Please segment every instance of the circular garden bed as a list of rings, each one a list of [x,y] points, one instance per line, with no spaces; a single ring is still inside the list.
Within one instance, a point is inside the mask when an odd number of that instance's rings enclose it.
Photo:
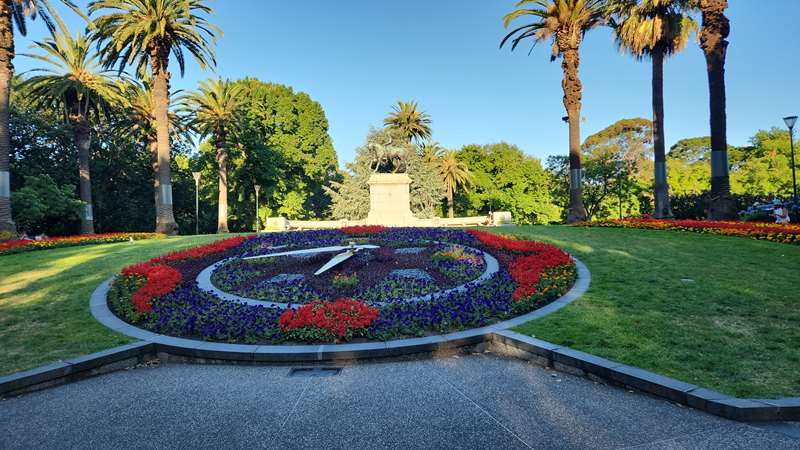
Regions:
[[[108,294],[109,307],[120,319],[155,333],[213,341],[252,344],[276,344],[292,342],[333,342],[379,340],[430,335],[480,327],[532,311],[555,300],[568,291],[577,277],[574,262],[568,254],[551,245],[508,238],[480,231],[411,228],[353,227],[336,230],[278,233],[236,237],[160,257],[125,268],[115,280]]]

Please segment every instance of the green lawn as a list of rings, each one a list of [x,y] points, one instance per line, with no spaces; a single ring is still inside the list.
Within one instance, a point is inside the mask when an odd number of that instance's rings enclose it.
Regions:
[[[520,326],[516,331],[737,396],[763,398],[800,395],[800,297],[797,290],[800,277],[800,247],[747,239],[680,232],[591,228],[554,227],[516,227],[501,230],[506,233],[553,243],[567,250],[588,265],[592,273],[592,286],[582,298],[555,314]]]
[[[123,267],[167,252],[217,240],[221,236],[204,236],[171,238],[36,251],[0,257],[0,375],[30,368],[62,359],[67,359],[131,342],[131,338],[112,332],[94,320],[89,310],[89,297],[98,285]]]
[[[556,244],[574,254],[589,266],[593,277],[591,288],[581,299],[555,314],[519,327],[517,331],[734,395],[752,397],[800,396],[800,302],[796,283],[800,278],[800,247],[740,238],[678,232],[553,226],[549,227],[509,227],[499,231]],[[0,257],[0,375],[128,343],[130,339],[112,332],[95,322],[89,311],[89,295],[99,284],[124,266],[173,250],[213,241],[220,236],[200,236],[49,250]]]

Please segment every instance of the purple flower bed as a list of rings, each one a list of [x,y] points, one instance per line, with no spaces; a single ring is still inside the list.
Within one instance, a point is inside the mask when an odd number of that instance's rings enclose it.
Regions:
[[[279,302],[305,303],[317,298],[332,299],[348,296],[367,303],[378,302],[379,315],[366,332],[367,338],[380,340],[453,331],[483,326],[523,312],[513,305],[512,294],[517,286],[508,272],[507,263],[511,258],[502,251],[487,249],[471,235],[461,230],[439,229],[390,229],[367,237],[352,236],[335,230],[265,234],[247,240],[239,247],[222,254],[200,260],[189,260],[174,264],[184,280],[176,289],[152,302],[152,311],[136,320],[136,325],[158,333],[216,341],[267,344],[284,342],[289,338],[279,330],[278,322],[282,309],[236,303],[220,299],[199,289],[195,280],[198,273],[215,262],[226,258],[267,254],[280,251],[347,244],[352,241],[373,243],[382,247],[373,251],[360,253],[324,277],[309,276],[335,253],[328,253],[307,258],[279,257],[273,260],[234,260],[219,269],[212,280],[218,288],[244,296]],[[500,270],[487,280],[471,283],[485,271],[482,253],[459,246],[466,246],[488,251],[500,260]],[[332,279],[338,272],[347,277],[356,274],[357,283],[350,287],[333,288]],[[464,290],[452,291],[429,300],[409,302],[402,299],[447,290],[462,285]],[[424,247],[420,252],[396,253],[396,248]],[[287,277],[274,281],[280,275],[303,275],[302,279]],[[550,296],[554,298],[561,294],[554,290]],[[425,279],[415,269],[431,277]],[[546,299],[529,307],[541,306]],[[118,295],[112,287],[111,295]]]

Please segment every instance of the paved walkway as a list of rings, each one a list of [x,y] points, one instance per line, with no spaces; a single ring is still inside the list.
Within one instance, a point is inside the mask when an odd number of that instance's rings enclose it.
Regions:
[[[769,429],[728,421],[651,397],[488,354],[429,360],[390,362],[345,366],[340,375],[329,377],[288,377],[289,367],[188,365],[169,364],[156,368],[141,368],[110,374],[0,402],[0,449],[97,448],[359,448],[592,449],[615,448],[660,449],[800,449],[800,428],[795,424],[776,424]]]

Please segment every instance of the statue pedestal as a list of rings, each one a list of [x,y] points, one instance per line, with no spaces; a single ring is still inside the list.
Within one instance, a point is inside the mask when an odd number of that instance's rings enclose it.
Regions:
[[[411,178],[405,173],[376,173],[371,176],[368,182],[370,190],[370,209],[366,222],[370,224],[390,226],[411,226],[417,222],[410,209],[410,188]]]

